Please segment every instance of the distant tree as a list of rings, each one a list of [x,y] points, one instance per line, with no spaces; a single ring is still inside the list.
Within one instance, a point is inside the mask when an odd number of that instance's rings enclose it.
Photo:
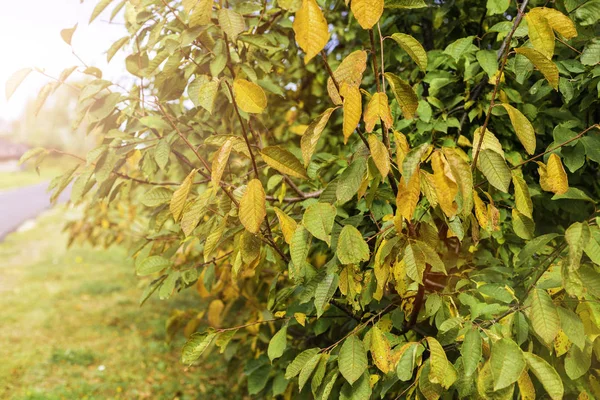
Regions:
[[[138,81],[126,90],[97,75],[79,94],[78,120],[86,119],[90,129],[102,132],[104,139],[77,167],[52,183],[57,193],[74,179],[72,202],[85,204],[85,217],[69,226],[72,239],[103,245],[122,243],[130,247],[138,275],[151,278],[141,302],[153,295],[166,299],[190,287],[208,301],[196,310],[174,314],[169,320],[169,333],[182,329],[189,338],[182,352],[183,363],[192,364],[219,350],[229,365],[233,391],[256,397],[368,399],[373,398],[599,398],[600,306],[599,150],[600,8],[597,0],[522,1],[324,0],[180,0],[135,0],[116,2],[112,16],[123,10],[128,33],[108,50],[108,58],[127,48],[126,68]],[[102,0],[91,17],[93,21],[112,1]],[[44,100],[58,83],[50,83],[40,96]],[[74,29],[62,32],[68,44]],[[27,73],[19,72],[10,89]],[[45,154],[37,148],[28,157]]]

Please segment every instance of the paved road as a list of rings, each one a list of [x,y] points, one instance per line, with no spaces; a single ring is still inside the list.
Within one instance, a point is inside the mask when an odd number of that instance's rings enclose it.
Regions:
[[[51,206],[49,199],[51,195],[46,192],[48,182],[38,184],[9,190],[4,191],[0,191],[0,242],[4,239],[7,234],[12,232],[27,220],[35,217]],[[57,203],[66,202],[69,198],[69,187],[60,196]]]

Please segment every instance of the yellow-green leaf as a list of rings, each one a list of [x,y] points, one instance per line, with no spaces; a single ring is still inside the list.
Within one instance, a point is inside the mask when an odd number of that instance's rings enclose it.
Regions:
[[[93,11],[90,18],[89,23],[93,22],[93,21],[105,8],[114,0],[100,0],[102,1],[98,2]]]
[[[301,141],[301,146],[304,164],[306,166],[308,165],[313,154],[322,132],[332,113],[337,108],[329,108],[310,124],[303,135]]]
[[[548,293],[542,289],[534,288],[531,292],[527,300],[528,305],[530,306],[529,313],[529,317],[534,331],[546,346],[551,346],[560,329],[560,322],[558,313],[556,307]]]
[[[493,344],[490,360],[491,372],[495,391],[506,388],[514,383],[518,380],[526,366],[522,351],[517,344],[511,339],[507,338],[503,338]]]
[[[357,381],[361,377],[368,366],[368,362],[365,348],[364,347],[363,342],[354,335],[350,335],[344,342],[340,350],[338,358],[338,365],[340,372],[345,379],[351,384]]]
[[[441,385],[445,388],[449,388],[457,378],[457,374],[455,370],[448,360],[445,351],[439,342],[434,337],[426,337],[430,352],[430,362],[429,381]]]
[[[374,363],[380,371],[386,374],[390,371],[390,364],[391,348],[390,344],[388,340],[382,331],[375,325],[371,330],[371,345],[370,349]]]
[[[528,154],[534,154],[536,146],[536,140],[534,128],[528,119],[516,108],[508,104],[504,103],[503,105],[507,112],[517,136]]]
[[[197,170],[193,169],[184,180],[178,189],[174,192],[170,202],[170,210],[172,214],[175,221],[179,221],[182,213],[189,193],[192,186],[192,180]]]
[[[535,49],[544,55],[546,58],[551,59],[554,53],[555,41],[554,33],[550,25],[544,16],[539,13],[534,12],[533,10],[526,14],[525,18],[528,25],[529,37]]]
[[[362,261],[368,261],[370,257],[370,251],[368,245],[364,240],[361,233],[353,225],[347,225],[343,227],[339,237],[336,252],[338,258],[342,264],[356,264]]]
[[[383,12],[384,4],[384,0],[353,0],[351,3],[351,9],[354,16],[357,20],[360,25],[363,29],[371,29],[379,20]]]
[[[190,27],[210,24],[212,15],[213,0],[192,0],[185,2],[190,5],[184,5],[190,15],[189,22]]]
[[[362,97],[359,88],[356,86],[349,86],[344,83],[343,96],[343,127],[344,143],[346,144],[348,140],[360,122],[362,114]]]
[[[413,37],[409,35],[401,33],[395,33],[390,37],[400,45],[403,50],[407,52],[409,56],[413,59],[421,70],[424,71],[426,70],[428,61],[427,54],[425,50],[421,44]]]
[[[306,65],[309,61],[314,57],[323,49],[329,40],[330,35],[328,31],[328,24],[321,10],[315,0],[303,0],[302,5],[295,15],[293,25],[296,41],[301,49],[305,51],[306,55],[304,61]]]
[[[271,167],[284,174],[294,177],[304,179],[309,179],[302,164],[294,155],[284,148],[279,146],[270,146],[262,149],[261,151],[261,155],[264,161]]]
[[[501,145],[499,141],[493,133],[488,129],[486,129],[485,134],[481,143],[480,151],[488,149],[493,151],[497,153],[504,159],[505,155]],[[475,128],[473,139],[473,152],[477,147],[480,140],[481,131],[481,127]]]
[[[364,114],[365,129],[368,133],[372,132],[376,124],[380,119],[388,129],[392,126],[392,118],[387,95],[382,92],[378,92],[371,97]]]
[[[547,181],[550,186],[552,192],[557,194],[561,194],[565,193],[568,189],[568,179],[560,158],[559,156],[554,153],[552,153],[549,157],[546,167],[547,177]]]
[[[233,145],[233,140],[226,140],[224,144],[218,149],[213,158],[211,172],[211,181],[214,187],[219,187],[222,175],[227,165],[228,161]]]
[[[311,205],[307,208],[303,216],[302,222],[306,229],[316,238],[324,241],[329,245],[331,241],[331,234],[337,212],[336,207],[327,203],[318,202]]]
[[[559,400],[563,398],[564,394],[564,387],[561,378],[554,368],[543,359],[536,355],[525,351],[524,355],[530,370],[538,379],[550,397],[554,400]]]
[[[533,207],[531,198],[528,187],[525,181],[522,177],[517,174],[513,172],[512,180],[515,191],[515,201],[516,209],[521,213],[525,215],[530,218],[532,218]]]
[[[536,398],[535,388],[533,383],[526,370],[524,370],[519,378],[517,382],[520,394],[522,400],[535,400]]]
[[[530,10],[528,14],[537,14],[541,15],[546,18],[548,24],[557,32],[567,39],[573,38],[577,36],[577,31],[574,22],[570,18],[559,11],[555,9],[551,8],[543,7],[537,7]]]
[[[540,70],[546,79],[555,90],[558,90],[559,78],[559,74],[557,66],[549,59],[545,55],[535,49],[522,47],[520,48],[516,48],[515,51],[519,54],[523,55],[529,59],[534,65],[534,66]]]
[[[387,81],[390,85],[393,93],[406,119],[411,119],[415,116],[418,106],[418,99],[416,94],[410,85],[392,73],[387,72],[384,74]]]
[[[372,134],[368,136],[368,141],[373,162],[374,162],[382,177],[386,177],[388,175],[390,168],[390,160],[389,153],[384,143],[378,139],[376,135]]]
[[[226,8],[221,8],[217,14],[219,25],[223,31],[227,34],[230,39],[234,41],[236,40],[238,35],[246,30],[246,27],[244,19],[242,15],[230,9]]]
[[[477,163],[477,167],[483,174],[491,185],[504,193],[508,193],[508,189],[511,181],[511,172],[503,158],[499,154],[492,150],[485,149],[485,150],[480,151]]]
[[[262,113],[265,109],[267,105],[267,98],[262,88],[258,85],[244,79],[236,79],[233,84],[234,93],[236,102],[240,109],[248,113]]]
[[[261,225],[266,215],[266,196],[261,182],[257,179],[253,179],[248,184],[246,190],[239,203],[239,218],[244,227],[251,233],[258,233]]]

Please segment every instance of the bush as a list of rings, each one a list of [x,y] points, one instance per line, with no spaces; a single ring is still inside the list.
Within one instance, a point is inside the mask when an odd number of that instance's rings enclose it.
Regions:
[[[338,0],[221,1],[203,0],[134,0],[115,3],[112,18],[123,8],[128,34],[108,49],[108,59],[123,48],[127,50],[126,68],[138,82],[127,90],[101,78],[101,70],[86,69],[98,78],[80,88],[78,120],[88,120],[89,129],[104,132],[104,141],[76,168],[52,182],[56,193],[73,181],[72,202],[85,204],[85,218],[69,226],[73,241],[89,241],[98,245],[127,244],[136,260],[137,275],[151,277],[141,303],[151,295],[167,298],[189,287],[207,300],[201,313],[181,313],[169,319],[169,332],[181,329],[190,337],[181,354],[184,364],[200,362],[209,353],[222,352],[235,379],[246,379],[248,394],[258,397],[327,398],[338,392],[341,399],[392,398],[514,398],[599,396],[600,310],[600,232],[595,205],[599,198],[600,137],[598,133],[600,68],[599,12],[598,1],[559,0],[546,9],[543,2],[385,0],[352,0],[349,6]],[[101,0],[91,17],[93,21],[112,1]],[[41,90],[42,101],[65,78]],[[213,327],[206,332],[194,332],[204,318]],[[12,91],[27,71],[19,72],[8,90]],[[26,157],[40,156],[50,151],[37,149]],[[62,31],[68,44],[75,29]]]

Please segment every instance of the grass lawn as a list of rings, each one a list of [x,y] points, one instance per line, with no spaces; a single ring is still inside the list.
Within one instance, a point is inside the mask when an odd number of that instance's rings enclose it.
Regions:
[[[0,171],[0,190],[8,190],[23,186],[31,185],[47,181],[63,173],[68,169],[73,167],[79,161],[67,156],[54,156],[46,158],[40,167],[39,175],[32,163],[27,163],[22,170],[15,172]]]
[[[178,294],[167,302],[152,297],[141,309],[137,304],[145,283],[134,275],[131,263],[123,249],[98,250],[84,245],[65,250],[66,236],[60,233],[61,220],[76,211],[52,210],[38,219],[36,226],[9,236],[0,246],[0,306],[2,318],[0,325],[0,399],[230,399],[236,397],[228,393],[229,384],[240,382],[241,377],[228,377],[219,363],[220,356],[210,356],[200,366],[186,367],[179,362],[180,350],[184,340],[181,334],[170,344],[165,343],[165,322],[174,309],[187,310],[199,304],[200,298],[192,289]]]

